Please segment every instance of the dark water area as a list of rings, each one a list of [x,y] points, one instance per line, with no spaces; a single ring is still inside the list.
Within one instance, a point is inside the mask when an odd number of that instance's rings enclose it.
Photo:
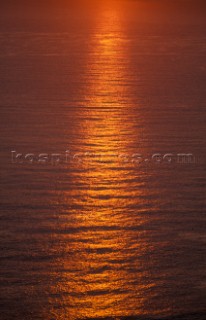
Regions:
[[[124,320],[152,320],[152,319],[156,320],[160,319],[158,320],[204,320],[205,318],[205,314],[187,314],[185,315],[184,315],[166,318],[151,318],[133,317],[129,317],[117,318],[115,319]],[[91,319],[90,317],[90,320],[112,320],[116,318],[95,318]]]
[[[42,2],[27,3],[11,1],[0,3],[0,127],[1,194],[0,233],[0,320],[75,320],[79,319],[200,320],[206,319],[205,297],[206,293],[206,241],[205,230],[206,184],[205,149],[206,135],[205,124],[206,90],[206,10],[202,1],[147,1],[112,1]]]

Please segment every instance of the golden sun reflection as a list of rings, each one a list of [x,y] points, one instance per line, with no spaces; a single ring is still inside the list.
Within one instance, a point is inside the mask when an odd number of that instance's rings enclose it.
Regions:
[[[111,8],[101,13],[95,29],[98,30],[93,34],[93,38],[91,42],[91,52],[88,65],[89,80],[85,100],[90,107],[120,106],[125,95],[123,84],[123,79],[125,78],[124,69],[125,67],[123,59],[125,58],[125,40],[119,15],[122,14],[116,10],[111,10]]]
[[[130,268],[141,268],[140,262],[133,260],[132,252],[133,246],[139,253],[145,250],[142,242],[134,241],[135,233],[130,222],[128,208],[135,206],[136,199],[141,195],[141,191],[137,189],[137,182],[133,180],[131,171],[133,167],[132,163],[121,162],[118,156],[127,150],[128,142],[128,135],[132,135],[132,115],[128,113],[125,107],[129,105],[128,96],[128,87],[125,83],[126,73],[127,49],[125,45],[125,35],[118,14],[118,10],[110,9],[100,13],[90,45],[91,49],[87,64],[85,92],[84,98],[85,104],[80,111],[82,119],[77,141],[81,141],[80,152],[86,156],[83,162],[75,164],[77,172],[73,178],[78,188],[64,192],[64,196],[69,198],[73,203],[72,215],[75,226],[75,232],[69,235],[65,235],[65,240],[71,245],[66,249],[72,258],[63,262],[64,267],[67,271],[65,276],[69,278],[67,288],[60,288],[69,293],[64,318],[69,320],[84,317],[99,317],[127,315],[131,315],[135,309],[136,314],[143,308],[144,299],[142,293],[148,285],[139,279],[134,279]],[[140,215],[133,220],[136,225],[141,226],[144,222]],[[133,298],[135,290],[138,302]],[[138,290],[134,281],[138,281]]]

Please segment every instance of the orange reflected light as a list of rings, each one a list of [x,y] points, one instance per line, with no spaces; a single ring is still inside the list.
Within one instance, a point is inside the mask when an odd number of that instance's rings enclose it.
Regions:
[[[70,197],[68,201],[73,202],[73,215],[75,223],[75,228],[78,232],[65,235],[65,242],[71,244],[67,249],[72,258],[64,261],[64,269],[69,267],[77,272],[67,272],[65,276],[69,277],[68,286],[60,289],[68,293],[67,302],[64,318],[69,320],[81,317],[97,317],[131,315],[135,307],[136,313],[143,308],[144,299],[138,298],[139,292],[144,291],[144,285],[139,284],[137,293],[138,305],[130,295],[134,290],[132,275],[128,272],[129,262],[131,258],[129,248],[134,245],[141,251],[145,249],[141,243],[132,243],[133,232],[129,230],[130,226],[127,221],[127,212],[125,211],[138,195],[142,195],[140,190],[131,191],[132,182],[128,185],[127,179],[131,164],[119,164],[113,154],[124,152],[127,148],[127,134],[131,129],[125,105],[125,96],[129,96],[126,90],[128,90],[124,83],[125,74],[123,61],[127,55],[122,27],[116,11],[111,9],[101,13],[101,17],[97,17],[96,31],[91,41],[91,51],[88,61],[86,74],[87,80],[85,87],[85,105],[81,110],[82,121],[80,134],[82,143],[81,153],[90,152],[94,154],[100,154],[101,158],[92,158],[90,162],[82,163],[81,173],[73,176],[74,183],[81,187],[77,190],[64,191],[64,197]],[[143,223],[141,217],[137,217],[139,225]],[[126,116],[128,121],[123,121]],[[67,223],[64,228],[69,228]],[[134,264],[139,265],[138,260]],[[78,163],[76,170],[79,170]]]

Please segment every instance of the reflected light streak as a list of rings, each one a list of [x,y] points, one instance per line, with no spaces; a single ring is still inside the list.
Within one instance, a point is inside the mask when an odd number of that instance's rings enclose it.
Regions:
[[[132,186],[138,184],[129,180],[132,164],[118,163],[113,154],[127,150],[127,142],[131,129],[132,117],[126,108],[131,103],[128,99],[128,88],[125,84],[126,73],[127,49],[125,45],[125,37],[123,27],[120,22],[118,11],[111,8],[100,13],[101,17],[97,17],[96,31],[91,41],[91,52],[88,58],[87,70],[85,75],[87,79],[84,98],[85,104],[81,110],[82,121],[79,136],[81,152],[90,152],[94,154],[101,154],[101,158],[93,158],[89,161],[81,164],[82,171],[74,176],[75,184],[82,187],[64,192],[64,197],[68,197],[73,203],[73,213],[76,232],[65,236],[65,243],[70,243],[66,250],[70,256],[69,260],[63,261],[63,269],[67,270],[64,275],[68,280],[68,286],[63,286],[59,289],[68,293],[64,303],[64,318],[69,320],[81,317],[97,317],[131,315],[133,311],[142,310],[144,301],[142,293],[149,285],[145,285],[140,278],[137,291],[133,283],[139,279],[133,279],[129,269],[131,264],[139,265],[138,259],[134,262],[131,254],[133,245],[139,253],[145,250],[143,244],[133,241],[134,231],[128,230],[132,227],[127,218],[127,208],[141,195],[141,191],[136,188],[132,191]],[[140,225],[144,223],[141,217],[135,217],[135,224]],[[134,299],[134,290],[136,290],[136,299]],[[65,228],[70,227],[67,222]]]

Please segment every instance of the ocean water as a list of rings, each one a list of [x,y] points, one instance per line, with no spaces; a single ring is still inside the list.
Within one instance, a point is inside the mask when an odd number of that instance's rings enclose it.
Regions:
[[[203,4],[184,4],[159,1],[84,2],[60,3],[1,4],[0,21],[0,74],[1,152],[0,275],[0,320],[33,320],[122,319],[205,319],[206,273],[205,201],[206,197],[205,180],[205,112],[206,94],[205,90],[206,70],[206,13]],[[182,159],[178,154],[192,154],[191,158]]]

